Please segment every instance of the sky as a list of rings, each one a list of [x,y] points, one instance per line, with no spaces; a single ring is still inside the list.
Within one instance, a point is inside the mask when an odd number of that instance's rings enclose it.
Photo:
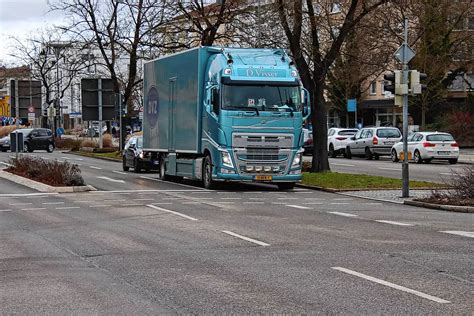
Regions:
[[[49,26],[61,24],[63,20],[63,15],[57,12],[49,12],[48,0],[0,0],[0,61],[8,65],[17,64],[19,61],[9,55],[14,53],[13,46],[15,42],[10,38],[13,36],[23,41],[34,36],[39,30]]]

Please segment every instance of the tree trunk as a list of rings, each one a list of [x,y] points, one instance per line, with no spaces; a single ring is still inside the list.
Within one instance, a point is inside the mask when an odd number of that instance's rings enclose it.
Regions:
[[[324,97],[324,87],[323,83],[319,82],[314,85],[311,102],[312,106],[312,113],[311,118],[313,129],[313,152],[311,172],[319,172],[330,171],[327,149],[327,116]]]

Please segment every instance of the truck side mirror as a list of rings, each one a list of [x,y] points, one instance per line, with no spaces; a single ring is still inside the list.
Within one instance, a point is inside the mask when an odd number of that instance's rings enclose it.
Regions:
[[[310,95],[309,91],[304,88],[302,88],[303,94],[302,92],[303,98],[303,107],[302,112],[303,120],[307,120],[309,117],[311,113],[310,99]]]
[[[219,90],[216,88],[215,87],[212,91],[212,101],[213,111],[215,114],[219,114],[220,106],[219,94]]]

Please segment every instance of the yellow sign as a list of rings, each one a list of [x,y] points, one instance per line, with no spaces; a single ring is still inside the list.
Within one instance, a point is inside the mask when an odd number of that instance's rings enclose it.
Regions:
[[[0,97],[0,117],[3,116],[9,117],[10,115],[10,113],[9,96],[3,96],[5,97]]]
[[[266,175],[256,175],[255,178],[256,181],[270,181],[272,180],[272,176]]]
[[[402,152],[404,151],[400,152],[400,160],[404,160],[404,152]],[[412,154],[409,150],[408,152],[408,160],[411,160],[412,158]]]

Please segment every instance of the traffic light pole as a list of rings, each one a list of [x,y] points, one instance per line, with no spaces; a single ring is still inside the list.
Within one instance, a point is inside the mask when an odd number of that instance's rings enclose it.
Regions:
[[[402,135],[403,139],[403,150],[402,175],[402,197],[405,198],[409,197],[409,175],[408,152],[408,145],[407,141],[408,131],[408,93],[403,93],[403,131]],[[406,56],[402,56],[403,61],[404,60],[402,68],[402,84],[407,86],[408,82],[408,73],[409,75],[408,65],[406,61]],[[408,45],[408,19],[404,19],[404,45]],[[403,50],[403,55],[405,55],[406,50]]]

